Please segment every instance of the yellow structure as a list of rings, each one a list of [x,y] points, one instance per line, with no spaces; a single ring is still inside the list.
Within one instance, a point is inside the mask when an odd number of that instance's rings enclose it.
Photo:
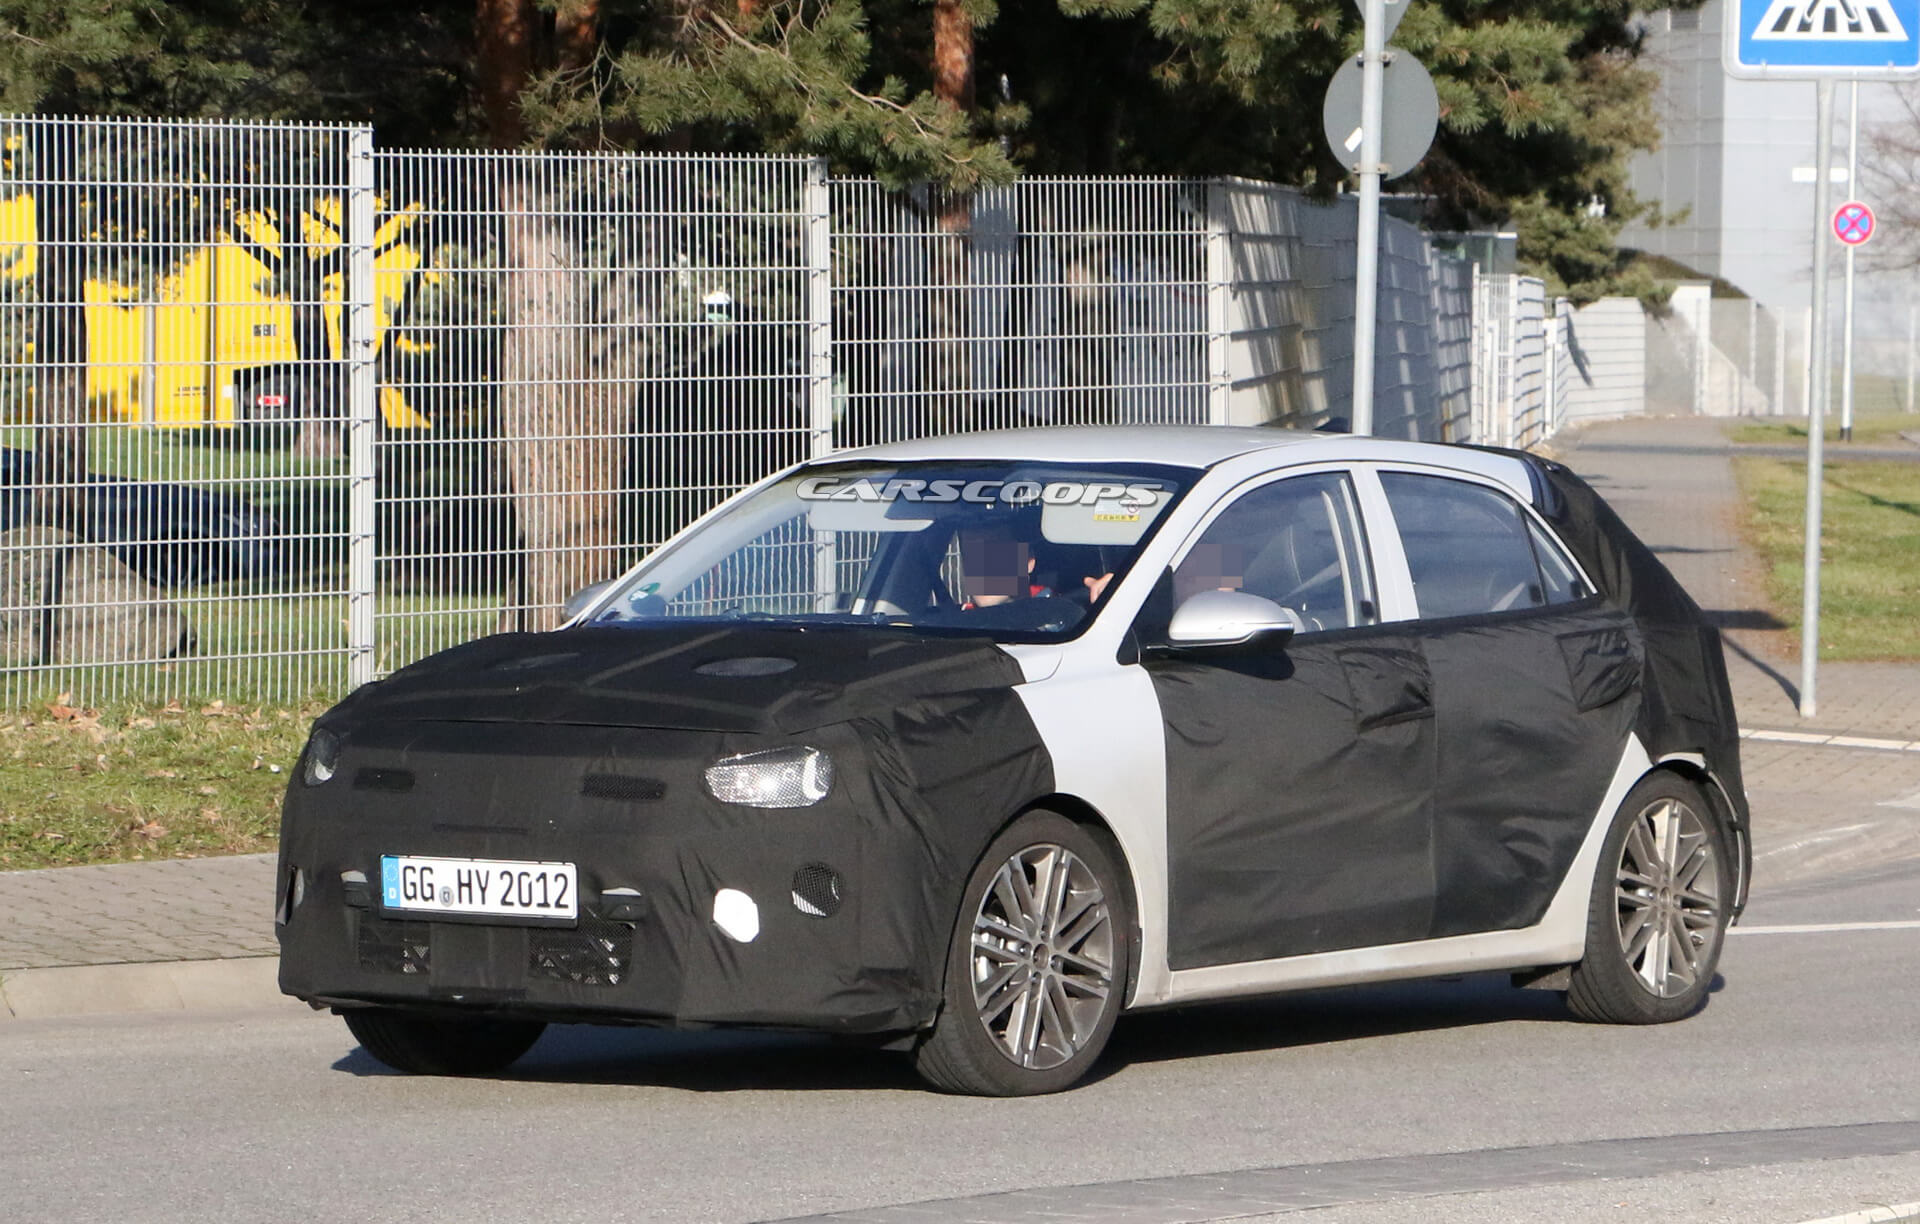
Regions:
[[[274,272],[268,261],[325,258],[338,252],[344,241],[341,200],[329,196],[299,218],[300,245],[287,252],[277,217],[269,210],[237,212],[214,242],[193,249],[159,280],[155,300],[143,301],[134,287],[102,279],[85,280],[89,402],[100,418],[170,428],[231,427],[257,414],[269,420],[281,419],[286,375],[300,366],[343,357],[343,276],[335,272],[322,277],[319,289],[326,353],[300,353],[292,300],[273,288]],[[422,211],[417,205],[388,215],[374,236],[375,353],[379,353],[423,263],[419,250],[402,240]],[[36,276],[39,229],[35,196],[25,192],[0,201],[0,278],[22,283]],[[396,389],[382,387],[379,404],[388,428],[423,429],[431,426]]]

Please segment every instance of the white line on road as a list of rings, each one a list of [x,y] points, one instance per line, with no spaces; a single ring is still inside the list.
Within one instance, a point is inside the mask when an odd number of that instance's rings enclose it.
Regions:
[[[1887,1224],[1920,1218],[1920,1202],[1876,1207],[1841,1215],[1808,1221],[1803,1224]]]
[[[1903,798],[1881,801],[1877,806],[1913,809],[1920,810],[1920,790]]]
[[[1760,741],[1819,746],[1843,747],[1887,751],[1920,752],[1920,741],[1854,736],[1837,734],[1758,729],[1742,729],[1739,734],[1742,738]]]
[[[1776,935],[1891,930],[1920,930],[1920,920],[1890,920],[1874,922],[1817,923],[1761,926],[1738,925],[1729,929],[1729,934],[1740,935]]]
[[[1756,859],[1763,859],[1774,855],[1796,851],[1806,847],[1836,840],[1847,834],[1858,832],[1876,827],[1876,822],[1867,822],[1842,826],[1816,834],[1797,839],[1791,842],[1775,846],[1756,855]]]

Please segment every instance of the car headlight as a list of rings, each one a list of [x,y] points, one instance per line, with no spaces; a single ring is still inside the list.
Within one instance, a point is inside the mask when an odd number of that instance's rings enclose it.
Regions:
[[[335,774],[342,742],[338,736],[323,729],[314,729],[309,742],[302,770],[302,779],[306,785],[317,786],[329,781]]]
[[[828,794],[833,780],[833,764],[828,754],[811,747],[796,746],[750,752],[722,759],[705,770],[705,783],[710,794],[720,801],[765,808],[795,808],[816,804]]]

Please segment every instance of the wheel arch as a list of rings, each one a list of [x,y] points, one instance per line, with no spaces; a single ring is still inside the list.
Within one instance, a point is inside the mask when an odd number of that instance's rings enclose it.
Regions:
[[[1091,803],[1079,796],[1063,792],[1056,792],[1032,802],[1012,819],[1036,810],[1052,811],[1069,819],[1099,836],[1107,845],[1114,858],[1126,891],[1130,924],[1127,934],[1129,950],[1128,973],[1123,992],[1124,1006],[1130,1006],[1139,980],[1142,939],[1142,921],[1137,873],[1132,855],[1107,818]]]
[[[989,831],[968,870],[973,870],[995,840],[1018,820],[1037,812],[1049,812],[1060,816],[1098,836],[1112,853],[1124,887],[1131,920],[1127,934],[1129,951],[1127,980],[1123,992],[1124,1006],[1130,1006],[1140,975],[1142,924],[1136,867],[1125,845],[1105,815],[1094,805],[1080,796],[1065,792],[1053,792],[1030,799]],[[943,988],[951,951],[950,943],[941,950],[937,979]]]
[[[1658,772],[1668,772],[1684,778],[1699,789],[1727,829],[1734,842],[1734,861],[1737,877],[1731,920],[1736,923],[1747,902],[1752,870],[1752,849],[1750,832],[1719,778],[1706,766],[1703,754],[1695,753],[1671,753],[1656,761],[1645,777]]]

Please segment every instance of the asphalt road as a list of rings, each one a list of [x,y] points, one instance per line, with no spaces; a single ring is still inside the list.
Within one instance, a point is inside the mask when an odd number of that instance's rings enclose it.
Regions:
[[[192,1015],[14,1023],[0,1031],[0,1217],[123,1221],[376,1219],[745,1221],[1123,1179],[1343,1162],[1337,1205],[1312,1212],[1315,1222],[1546,1219],[1789,1221],[1920,1196],[1920,1126],[1826,1130],[1715,1165],[1732,1132],[1920,1121],[1920,927],[1767,932],[1814,923],[1920,922],[1920,863],[1841,882],[1802,886],[1757,900],[1722,961],[1723,984],[1700,1015],[1676,1025],[1633,1030],[1568,1021],[1556,996],[1486,979],[1347,991],[1130,1017],[1096,1081],[1060,1097],[1015,1101],[961,1100],[923,1092],[899,1058],[787,1037],[554,1029],[508,1079],[457,1081],[393,1076],[360,1052],[337,1019],[296,1008],[238,1016]],[[1488,1148],[1575,1152],[1590,1174],[1474,1192],[1453,1173]],[[1700,1134],[1680,1171],[1588,1141]],[[1008,1219],[991,1201],[933,1206],[914,1219]],[[1121,1220],[1220,1218],[1193,1211],[1053,1217]]]

